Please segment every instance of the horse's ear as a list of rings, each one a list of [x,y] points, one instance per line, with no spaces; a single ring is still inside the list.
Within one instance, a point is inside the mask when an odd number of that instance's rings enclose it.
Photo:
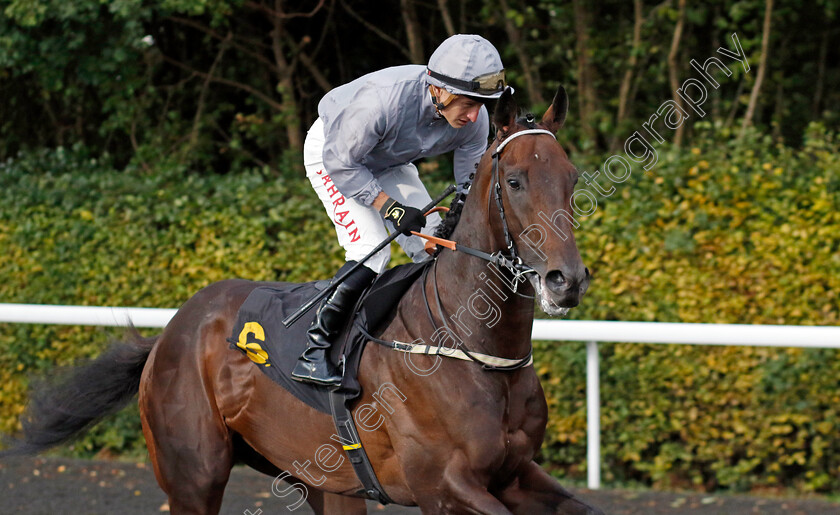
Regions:
[[[497,102],[493,118],[493,123],[496,129],[498,138],[499,133],[506,134],[515,124],[518,108],[513,96],[512,88],[507,87]]]
[[[548,130],[554,133],[562,127],[565,121],[568,108],[568,96],[562,84],[558,88],[551,105],[545,113],[542,119],[542,124],[546,126]]]

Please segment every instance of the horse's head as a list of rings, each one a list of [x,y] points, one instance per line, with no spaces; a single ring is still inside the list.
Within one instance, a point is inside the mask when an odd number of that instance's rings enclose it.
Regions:
[[[487,212],[496,250],[510,245],[504,235],[506,223],[508,236],[518,256],[537,273],[528,275],[544,310],[549,315],[564,314],[579,303],[589,284],[589,272],[583,263],[575,242],[572,225],[576,226],[570,200],[579,174],[554,136],[565,120],[569,100],[563,87],[559,87],[552,104],[538,124],[531,116],[517,121],[517,106],[509,89],[498,101],[493,120],[498,135],[482,161],[474,189],[489,197]],[[498,197],[503,208],[501,217]]]

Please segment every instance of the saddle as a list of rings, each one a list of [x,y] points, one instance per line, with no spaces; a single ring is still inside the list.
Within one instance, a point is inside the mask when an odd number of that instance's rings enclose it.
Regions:
[[[231,337],[227,339],[231,348],[240,350],[273,381],[316,410],[331,415],[335,424],[337,435],[362,486],[356,494],[387,504],[393,502],[382,487],[362,446],[349,405],[362,392],[357,376],[362,354],[367,341],[393,312],[405,292],[426,269],[430,262],[398,266],[381,274],[361,297],[354,310],[355,314],[331,347],[329,359],[344,370],[342,382],[337,389],[293,380],[291,374],[299,357],[307,345],[306,333],[316,313],[316,309],[312,309],[287,329],[281,322],[306,301],[329,285],[329,280],[299,284],[278,283],[274,285],[259,287],[252,291],[239,309]]]
[[[282,283],[259,287],[252,291],[239,309],[229,342],[230,348],[240,350],[274,382],[308,405],[325,414],[331,414],[330,395],[332,389],[325,386],[299,382],[291,378],[291,373],[299,357],[307,345],[306,333],[316,313],[316,308],[312,309],[287,329],[280,321],[296,310],[306,301],[330,285],[328,280],[300,284]],[[405,292],[432,262],[401,265],[381,273],[359,300],[353,317],[331,347],[329,357],[335,365],[344,368],[344,377],[337,390],[349,402],[360,394],[361,389],[357,376],[362,353],[367,340],[366,334],[375,334],[382,322],[389,317]]]

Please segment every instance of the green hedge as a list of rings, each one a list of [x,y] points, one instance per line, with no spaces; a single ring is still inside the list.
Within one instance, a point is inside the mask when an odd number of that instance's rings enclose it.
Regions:
[[[330,223],[305,180],[267,178],[260,171],[224,176],[192,174],[177,166],[164,167],[153,174],[114,171],[108,164],[86,156],[82,149],[60,149],[25,155],[0,166],[0,246],[3,256],[0,266],[0,298],[2,302],[163,307],[177,307],[205,285],[224,278],[241,277],[259,280],[303,281],[309,278],[330,276],[342,261],[333,240]],[[102,351],[109,340],[123,335],[117,330],[83,327],[0,324],[0,429],[7,431],[18,428],[17,415],[23,410],[28,381],[58,365],[68,365]],[[99,427],[74,446],[78,454],[140,452],[144,450],[136,408]]]
[[[769,137],[753,134],[740,143],[723,130],[699,124],[702,134],[694,148],[660,150],[660,161],[651,174],[634,174],[611,198],[604,200],[576,234],[584,259],[594,276],[583,304],[569,315],[577,319],[679,322],[828,325],[840,324],[840,154],[836,137],[813,124],[799,151],[777,145]],[[840,428],[840,363],[837,351],[730,347],[621,344],[601,344],[601,367],[603,479],[670,487],[751,489],[793,487],[803,491],[836,491],[840,484],[840,442],[835,436]],[[581,477],[585,456],[584,348],[579,344],[540,344],[537,349],[552,414],[544,457],[562,475]]]
[[[576,238],[594,279],[584,302],[569,315],[576,319],[838,325],[840,164],[836,137],[814,124],[799,149],[793,150],[755,133],[736,143],[725,130],[700,125],[694,148],[659,148],[659,163],[650,174],[635,173],[582,222]],[[30,153],[0,166],[0,302],[176,307],[204,285],[228,277],[297,281],[330,276],[342,261],[328,220],[302,176],[277,179],[260,170],[221,176],[196,174],[172,165],[147,173],[137,170],[117,171],[77,149]],[[831,491],[840,487],[840,444],[837,440],[840,365],[835,351],[623,344],[601,344],[604,481],[676,487],[750,489],[792,486],[804,491]],[[16,429],[30,377],[102,351],[111,331],[95,328],[0,324],[0,430]],[[558,476],[576,479],[585,477],[585,354],[582,344],[536,342],[537,368],[549,399],[550,419],[542,460]],[[126,410],[76,444],[72,453],[143,453],[136,410]],[[594,170],[597,162],[575,159],[582,170]],[[446,176],[445,163],[434,177]]]

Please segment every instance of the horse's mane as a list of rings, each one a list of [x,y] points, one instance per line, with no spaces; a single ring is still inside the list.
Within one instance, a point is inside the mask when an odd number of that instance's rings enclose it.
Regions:
[[[465,200],[470,188],[474,174],[472,174],[469,181],[464,184],[463,188],[458,190],[449,207],[449,210],[441,223],[435,228],[434,236],[443,239],[449,239],[451,236],[460,219]],[[434,254],[435,258],[441,252],[442,247],[438,247]]]

